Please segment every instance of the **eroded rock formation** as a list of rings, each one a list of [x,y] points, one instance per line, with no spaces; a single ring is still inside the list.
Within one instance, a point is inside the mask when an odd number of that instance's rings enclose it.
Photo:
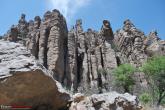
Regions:
[[[120,109],[127,110],[140,110],[141,106],[140,107],[136,97],[129,94],[119,94],[115,92],[106,93],[102,94],[97,94],[89,96],[86,96],[80,93],[78,93],[74,95],[73,96],[65,91],[62,87],[60,83],[54,80],[52,75],[50,71],[43,67],[40,63],[36,61],[34,57],[30,55],[30,54],[22,44],[18,43],[16,43],[0,40],[0,69],[0,103],[3,105],[8,105],[23,106],[32,107],[32,110],[86,110],[90,109],[95,110],[101,109],[112,110],[112,109],[116,110]]]
[[[34,19],[27,22],[23,13],[18,23],[19,24],[14,26],[10,29],[6,35],[8,40],[16,42],[21,41],[26,42],[26,46],[27,48],[39,63],[49,70],[52,71],[54,79],[55,79],[62,83],[62,85],[70,89],[74,92],[83,92],[88,94],[105,92],[106,91],[110,91],[112,88],[112,73],[113,69],[120,65],[125,63],[129,63],[133,65],[138,68],[142,65],[147,58],[157,54],[165,55],[165,41],[159,39],[156,32],[152,32],[146,37],[143,32],[135,27],[133,23],[129,20],[124,21],[124,25],[122,29],[120,29],[113,33],[109,20],[104,20],[100,31],[96,31],[89,28],[87,31],[83,31],[82,20],[77,20],[75,25],[68,33],[67,25],[65,19],[61,13],[57,9],[52,11],[47,11],[44,15],[42,20],[38,15]],[[138,92],[140,88],[145,87],[147,84],[145,77],[143,73],[136,73],[134,77],[137,80],[136,83],[138,87],[134,87]]]
[[[157,32],[155,31],[151,31],[153,32],[150,32],[148,36],[144,41],[145,47],[145,51],[148,56],[161,55],[165,55],[165,40],[161,40],[158,36]]]
[[[27,23],[25,19],[25,15],[23,13],[17,27],[19,33],[27,33],[20,35],[24,35],[25,40],[27,49],[30,50],[31,54],[46,68],[54,73],[54,78],[59,81],[65,86],[70,89],[74,91],[81,91],[81,92],[85,91],[90,90],[91,93],[96,91],[102,92],[102,88],[105,91],[110,89],[110,83],[108,83],[111,78],[111,73],[114,68],[117,67],[115,52],[112,48],[113,41],[114,37],[110,24],[109,20],[103,20],[103,25],[100,32],[94,31],[92,29],[88,29],[87,32],[83,31],[82,20],[77,20],[75,25],[72,30],[68,33],[67,27],[65,19],[58,10],[53,10],[52,12],[48,11],[44,14],[43,20],[38,16],[35,17],[34,20],[35,21],[31,20]]]
[[[103,25],[101,31],[99,32],[93,31],[92,29],[88,29],[87,32],[84,32],[82,26],[82,20],[77,20],[76,24],[71,30],[69,33],[68,40],[68,44],[69,56],[68,56],[71,75],[72,85],[74,90],[77,91],[93,93],[96,92],[97,94],[97,91],[102,92],[102,89],[106,90],[107,89],[108,89],[110,78],[111,70],[117,66],[116,62],[115,53],[113,49],[111,47],[111,43],[113,39],[113,33],[108,20],[103,21]],[[106,72],[108,71],[109,73]]]
[[[62,83],[66,84],[70,84],[67,82],[70,81],[70,77],[68,73],[67,75],[68,69],[67,70],[68,66],[67,58],[66,58],[68,53],[67,48],[67,39],[68,33],[66,23],[64,17],[60,14],[58,10],[54,10],[51,12],[46,12],[44,16],[44,19],[41,24],[40,29],[39,49],[39,53],[38,56],[39,60],[45,67],[54,72],[54,76],[55,78],[56,79]]]
[[[18,35],[20,39],[25,40],[27,39],[25,39],[28,32],[28,24],[25,18],[27,16],[24,14],[22,14],[18,23],[18,27],[17,25],[19,31],[19,35]]]
[[[37,15],[34,19],[34,22],[33,20],[29,21],[29,28],[28,26],[29,31],[27,35],[28,40],[26,42],[27,49],[31,51],[32,55],[35,56],[36,59],[38,59],[39,45],[40,32],[39,28],[41,23],[41,18],[38,16]]]
[[[82,19],[77,20],[75,25],[68,32],[66,21],[62,14],[57,10],[47,11],[42,18],[38,16],[28,22],[26,21],[24,13],[21,16],[18,25],[13,25],[4,38],[12,42],[4,41],[0,43],[0,93],[0,103],[3,101],[8,104],[14,103],[28,104],[34,107],[40,107],[46,109],[50,108],[54,110],[68,107],[67,103],[71,104],[70,110],[77,110],[81,109],[86,110],[87,107],[93,110],[97,109],[104,110],[102,109],[109,110],[113,109],[116,110],[120,109],[125,110],[139,110],[138,105],[138,100],[133,96],[127,94],[123,95],[115,93],[109,93],[85,97],[84,95],[80,94],[71,100],[69,94],[59,91],[58,87],[59,83],[54,80],[58,80],[64,87],[74,92],[80,92],[86,94],[102,93],[113,90],[118,90],[112,83],[113,80],[112,71],[118,66],[125,63],[129,63],[138,68],[150,57],[157,55],[165,55],[165,41],[159,38],[156,31],[151,32],[147,37],[141,30],[137,29],[133,23],[129,20],[124,21],[124,25],[122,29],[120,29],[113,33],[109,20],[104,20],[101,28],[98,32],[89,28],[84,32]],[[133,90],[133,94],[138,95],[145,89],[147,89],[147,82],[144,73],[136,72],[133,76],[135,80],[135,85]],[[10,95],[10,91],[16,91],[15,93]],[[21,43],[26,44],[26,49]],[[128,97],[134,98],[131,101]],[[5,87],[4,84],[10,87],[12,88]],[[21,95],[20,89],[24,93]],[[28,87],[27,91],[24,90]],[[41,95],[37,95],[38,92]],[[18,42],[20,43],[13,43]]]
[[[115,34],[115,43],[119,51],[121,56],[120,57],[121,62],[124,63],[130,63],[136,66],[136,67],[140,67],[145,60],[146,59],[146,55],[144,53],[143,44],[144,38],[145,36],[143,32],[136,28],[130,20],[126,20],[125,22],[124,20],[124,25],[122,29],[118,30]]]
[[[129,20],[125,20],[127,21],[124,21],[124,25],[123,28],[118,30],[115,34],[115,43],[118,51],[117,53],[117,57],[121,64],[122,63],[129,63],[133,65],[138,68],[139,67],[141,67],[143,63],[147,60],[147,58],[151,57],[155,55],[165,55],[164,47],[165,41],[160,39],[158,36],[156,31],[151,32],[147,37],[145,36],[143,32],[136,28],[133,23]],[[136,80],[135,84],[135,88],[133,93],[138,94],[139,94],[139,92],[144,90],[147,89],[147,85],[146,79],[144,73],[138,72],[137,71],[134,75],[134,79]]]
[[[18,22],[18,25],[12,25],[10,29],[8,31],[4,36],[5,39],[13,42],[17,42],[17,41],[21,40],[24,44],[25,45],[27,34],[29,32],[28,27],[29,26],[28,21],[27,23],[25,16],[26,18],[25,14],[22,14]]]
[[[133,23],[129,20],[125,20],[127,21],[124,21],[124,25],[123,28],[118,30],[115,34],[115,43],[118,51],[117,54],[118,61],[122,64],[127,63],[129,63],[133,65],[138,68],[138,67],[142,66],[142,64],[146,61],[148,56],[145,53],[144,49],[144,45],[143,40],[144,42],[145,37],[144,33],[135,27]],[[139,94],[140,91],[142,91],[147,88],[147,84],[144,73],[139,72],[135,72],[137,73],[134,73],[135,84],[133,93],[138,94]]]
[[[22,14],[18,23],[18,25],[12,27],[9,31],[5,36],[6,36],[8,40],[16,42],[18,41],[23,43],[31,53],[44,67],[52,71],[53,71],[54,75],[53,75],[55,79],[59,81],[64,85],[70,88],[71,86],[71,76],[69,72],[68,59],[68,45],[67,47],[68,41],[68,32],[66,22],[64,17],[60,13],[58,10],[53,10],[52,12],[48,11],[44,14],[43,20],[38,16],[35,17],[34,20],[30,20],[28,23],[25,18],[25,14]]]
[[[69,86],[70,84],[70,76],[68,73],[68,66],[67,53],[68,55],[67,46],[67,39],[68,33],[66,24],[65,19],[59,12],[58,10],[54,10],[51,12],[49,11],[44,14],[44,17],[42,21],[41,20],[39,16],[37,16],[34,18],[34,22],[29,22],[29,30],[28,37],[29,39],[26,44],[28,48],[34,56],[38,59],[40,63],[48,69],[54,72],[54,78],[64,84],[64,85]]]

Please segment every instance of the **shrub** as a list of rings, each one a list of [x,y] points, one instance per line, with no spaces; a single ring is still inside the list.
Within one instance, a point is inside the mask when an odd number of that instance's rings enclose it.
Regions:
[[[164,100],[165,96],[165,56],[157,56],[152,58],[151,58],[142,66],[141,70],[146,74],[147,78],[148,81],[151,88],[152,92],[153,99],[157,99],[157,105],[160,105],[163,100]]]
[[[113,73],[113,74],[115,78],[115,83],[118,87],[119,86],[123,87],[124,91],[125,92],[126,92],[130,93],[130,89],[131,90],[133,86],[135,81],[134,80],[132,77],[132,75],[135,71],[135,68],[129,64],[123,64],[121,65],[114,70]]]
[[[144,94],[141,94],[139,98],[142,103],[145,104],[149,104],[147,103],[151,102],[152,98],[151,100],[151,95],[147,93],[142,93]]]

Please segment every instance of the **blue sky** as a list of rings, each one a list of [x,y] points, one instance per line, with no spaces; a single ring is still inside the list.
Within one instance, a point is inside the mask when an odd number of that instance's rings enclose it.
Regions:
[[[99,30],[102,24],[102,20],[106,19],[110,20],[112,28],[115,31],[123,26],[123,21],[126,19],[130,19],[135,25],[135,26],[143,31],[147,34],[151,31],[153,30],[157,30],[160,38],[165,39],[165,0],[0,0],[0,35],[2,35],[9,29],[12,24],[17,24],[19,18],[22,12],[26,14],[26,19],[28,20],[32,19],[37,15],[41,16],[42,17],[43,15],[47,10],[58,9],[63,13],[67,20],[68,26],[69,27],[75,24],[76,19],[82,18],[83,22],[83,26],[85,31],[87,28],[92,28],[96,30]]]

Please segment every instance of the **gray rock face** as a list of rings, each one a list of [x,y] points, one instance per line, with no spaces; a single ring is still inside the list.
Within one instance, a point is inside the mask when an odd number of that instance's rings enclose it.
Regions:
[[[30,52],[25,49],[27,48],[22,45],[22,44],[5,41],[1,40],[0,43],[1,48],[0,49],[0,94],[0,103],[7,105],[13,104],[17,105],[20,104],[30,106],[34,109],[43,109],[56,110],[69,108],[69,110],[82,110],[80,109],[87,110],[89,109],[94,110],[110,110],[112,109],[117,110],[121,109],[122,110],[140,110],[141,107],[139,106],[137,98],[128,94],[119,94],[115,92],[100,94],[96,94],[86,97],[85,95],[78,93],[72,96],[65,91],[62,87],[60,83],[54,80],[52,75],[51,72],[46,69],[41,65],[37,62],[33,56],[30,56]]]
[[[28,23],[25,18],[25,14],[22,14],[18,23],[18,25],[12,25],[10,29],[8,30],[7,34],[4,35],[4,38],[7,40],[14,42],[16,42],[20,40],[24,41],[23,44],[26,40],[27,34],[29,32],[28,27]]]
[[[148,36],[144,41],[145,47],[145,51],[148,56],[159,55],[165,55],[165,40],[160,40],[160,38],[158,36],[156,31],[151,31],[153,32],[150,32]]]
[[[130,63],[136,66],[137,67],[141,66],[144,61],[145,61],[146,57],[146,55],[144,53],[143,44],[144,46],[143,42],[145,35],[144,37],[144,33],[139,30],[134,26],[130,20],[126,20],[124,23],[124,25],[122,29],[118,30],[115,34],[115,41],[117,45],[118,50],[122,53],[120,53],[121,55],[121,59],[120,57],[121,62],[126,63]]]
[[[28,24],[25,18],[27,16],[24,14],[22,14],[20,19],[18,23],[18,25],[19,35],[20,39],[24,40],[25,39],[28,32]]]
[[[110,27],[110,22],[108,20],[104,20],[103,23],[103,25],[101,29],[101,32],[99,33],[103,34],[101,35],[105,37],[106,41],[110,41],[114,39],[114,37],[111,26]]]
[[[68,33],[66,23],[64,17],[60,14],[58,10],[54,10],[51,12],[47,12],[45,13],[43,22],[41,23],[40,30],[39,49],[39,60],[45,67],[54,72],[54,78],[63,83],[68,84],[69,78],[68,72],[67,67],[68,69],[67,63],[68,65],[67,58],[67,39]]]
[[[42,21],[41,20],[39,16],[37,16],[34,18],[34,22],[32,23],[29,22],[29,29],[28,36],[29,40],[26,43],[26,44],[28,48],[34,56],[38,59],[40,63],[48,69],[54,72],[54,78],[62,83],[66,86],[70,86],[70,75],[68,69],[68,60],[67,58],[68,54],[67,41],[68,37],[68,33],[65,19],[60,13],[58,10],[53,10],[52,12],[48,11],[44,14],[44,17]]]
[[[88,94],[99,93],[111,90],[112,86],[112,70],[121,64],[125,63],[129,63],[133,65],[138,68],[142,65],[147,58],[152,56],[156,53],[160,55],[165,55],[165,41],[159,39],[156,32],[151,32],[146,38],[143,32],[136,28],[133,23],[129,20],[124,21],[124,25],[122,29],[119,29],[114,35],[110,23],[108,20],[104,20],[100,31],[99,32],[89,29],[87,31],[83,31],[82,20],[77,20],[75,25],[68,33],[67,25],[65,19],[57,9],[52,11],[47,11],[44,15],[43,20],[38,16],[28,22],[25,20],[25,16],[23,13],[20,19],[18,24],[10,29],[6,35],[8,40],[16,42],[19,40],[26,41],[26,47],[31,53],[44,67],[53,72],[53,75],[55,79],[62,83],[64,86],[73,91],[83,92]],[[142,73],[136,73],[134,77],[137,81],[136,82],[135,90],[139,91],[142,87],[147,85],[144,74]]]
[[[35,68],[37,64],[36,65],[35,60],[32,56],[31,58],[30,52],[27,51],[25,47],[22,46],[24,45],[20,45],[22,44],[6,41],[0,40],[0,48],[1,46],[0,51],[0,77],[2,77],[11,76],[12,74],[13,73],[21,71],[29,71]]]
[[[0,103],[6,105],[12,105],[10,104],[18,105],[22,105],[31,106],[32,109],[57,110],[61,109],[62,110],[66,109],[73,110],[113,110],[140,110],[141,106],[139,106],[138,101],[136,97],[129,94],[119,94],[115,92],[100,94],[95,94],[87,97],[80,93],[78,93],[72,96],[63,89],[60,83],[54,80],[52,74],[38,62],[36,61],[34,56],[31,56],[30,52],[21,44],[2,40],[0,40],[0,77]],[[73,33],[69,32],[70,40],[67,41],[74,41],[74,40]],[[89,32],[84,34],[88,34],[93,31],[90,30],[87,31]],[[74,42],[69,44],[73,47]],[[71,48],[68,49],[71,50]],[[92,46],[92,41],[91,44]],[[87,54],[89,53],[84,53]],[[103,79],[98,79],[101,80]]]
[[[36,57],[36,59],[38,59],[39,45],[39,40],[40,36],[39,31],[40,33],[39,28],[41,20],[39,16],[36,16],[34,19],[34,21],[30,20],[32,21],[29,21],[29,28],[28,26],[29,31],[27,35],[28,40],[26,41],[26,45],[27,49],[29,49],[30,50],[32,55]]]
[[[104,24],[100,33],[92,30],[93,29],[88,29],[87,32],[84,32],[82,26],[82,21],[78,19],[75,26],[69,33],[68,39],[69,61],[70,70],[71,74],[72,86],[75,92],[76,91],[87,92],[87,94],[90,94],[94,92],[102,92],[102,90],[107,90],[109,85],[111,70],[117,66],[115,54],[114,50],[111,48],[111,44],[113,37],[113,33],[111,27],[110,29],[110,24],[107,20],[103,21]]]
[[[11,28],[11,29],[6,36],[7,36],[7,40],[13,41],[16,42],[18,38],[24,45],[26,44],[27,49],[30,50],[31,54],[45,67],[50,70],[54,72],[54,78],[59,81],[64,85],[70,88],[71,84],[71,76],[69,71],[68,56],[68,45],[67,47],[68,41],[68,32],[66,23],[65,18],[61,15],[59,11],[55,9],[51,12],[49,11],[44,14],[44,17],[42,21],[40,17],[38,16],[35,17],[34,20],[30,20],[28,23],[25,18],[25,14],[22,14],[17,26]]]
[[[73,103],[72,103],[70,108],[68,109],[71,110],[141,110],[142,107],[138,104],[138,101],[136,97],[126,93],[127,94],[119,94],[115,92],[110,92],[112,93],[96,94],[92,95],[88,97],[83,96],[79,94],[80,95],[75,94]]]
[[[154,31],[149,34],[148,37],[145,37],[144,33],[135,27],[131,21],[130,20],[126,20],[122,29],[118,30],[115,34],[115,43],[117,47],[118,51],[117,55],[118,61],[116,62],[120,62],[120,64],[126,63],[130,63],[136,67],[138,68],[139,67],[145,62],[148,57],[151,57],[155,55],[165,55],[164,47],[165,41],[160,39],[157,35],[157,32]],[[147,88],[147,84],[144,73],[136,72],[134,75],[134,77],[136,81],[134,92],[135,94],[139,94],[140,91],[142,91]]]
[[[117,56],[119,64],[129,63],[133,65],[138,68],[138,67],[142,66],[142,64],[146,61],[147,57],[144,50],[144,43],[143,43],[145,36],[143,32],[136,28],[130,20],[126,20],[122,29],[118,30],[115,34],[115,43],[119,52],[118,51]],[[136,82],[134,88],[134,92],[135,94],[139,94],[139,92],[147,88],[147,84],[144,73],[138,73],[140,72],[134,74],[134,78]]]
[[[13,25],[9,31],[7,35],[7,40],[12,41],[10,42],[14,42],[18,41],[18,36],[19,32],[16,26]]]

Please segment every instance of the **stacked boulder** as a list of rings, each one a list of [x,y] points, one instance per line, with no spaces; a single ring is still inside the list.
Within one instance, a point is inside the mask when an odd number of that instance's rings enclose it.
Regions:
[[[135,27],[133,23],[129,20],[125,20],[127,21],[124,21],[124,25],[123,28],[118,30],[115,34],[115,43],[118,51],[117,54],[118,62],[122,63],[120,64],[129,63],[138,68],[142,66],[142,64],[146,61],[148,56],[146,55],[145,50],[145,46],[143,40],[144,42],[145,37],[144,33]],[[136,80],[135,85],[133,91],[133,93],[137,95],[145,89],[146,89],[148,84],[147,83],[144,73],[140,72],[135,72],[133,78],[134,76],[135,82]]]
[[[122,29],[118,30],[115,34],[115,44],[117,44],[117,47],[119,51],[119,55],[121,55],[120,59],[122,63],[130,63],[136,66],[136,67],[140,67],[142,65],[146,58],[147,57],[144,52],[143,45],[144,45],[143,43],[145,36],[143,32],[136,28],[130,20],[126,20],[125,22],[124,20],[124,25]]]
[[[158,36],[157,31],[153,31],[151,32],[150,32],[148,36],[144,41],[145,47],[145,51],[148,56],[161,55],[165,55],[165,40],[161,40]]]

